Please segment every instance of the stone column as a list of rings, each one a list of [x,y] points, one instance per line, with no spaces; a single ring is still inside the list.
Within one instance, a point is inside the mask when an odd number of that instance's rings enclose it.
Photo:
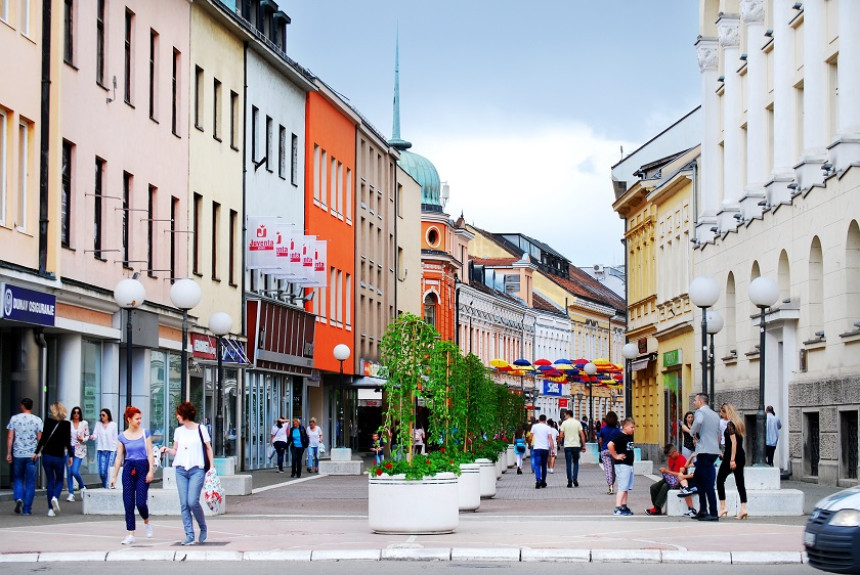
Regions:
[[[836,171],[840,174],[852,164],[860,164],[860,100],[860,34],[857,29],[860,25],[860,1],[840,0],[839,5],[839,37],[838,82],[839,89],[837,117],[837,136],[830,148],[830,157]]]
[[[768,133],[766,112],[767,98],[767,66],[766,57],[761,48],[765,41],[764,30],[764,0],[741,0],[740,6],[741,18],[745,25],[747,58],[746,71],[747,118],[746,181],[745,192],[741,201],[741,210],[745,219],[760,216],[764,207],[757,205],[765,198],[764,186],[769,179],[770,171],[768,151],[771,144]]]
[[[774,34],[773,65],[774,114],[773,121],[773,144],[774,148],[772,180],[767,186],[769,202],[772,206],[790,203],[792,189],[787,187],[795,178],[794,166],[797,162],[796,152],[798,145],[797,123],[799,111],[796,106],[797,96],[794,86],[794,78],[795,34],[789,23],[795,13],[792,9],[794,0],[774,0],[773,7]]]
[[[699,38],[695,45],[700,69],[703,124],[700,165],[698,218],[695,231],[696,237],[701,244],[713,240],[714,233],[709,230],[716,225],[721,198],[720,181],[719,141],[720,137],[720,103],[717,95],[719,54],[718,41],[713,38]]]
[[[825,108],[827,100],[827,83],[826,64],[824,60],[825,38],[825,15],[824,0],[805,0],[803,4],[804,12],[803,32],[804,54],[803,68],[804,72],[803,111],[803,150],[800,160],[800,164],[796,166],[797,177],[800,190],[807,190],[823,183],[824,174],[821,168],[826,159],[826,141]]]
[[[718,218],[720,232],[736,229],[738,222],[733,216],[740,211],[739,202],[743,194],[745,174],[742,168],[744,158],[741,128],[742,102],[741,79],[736,70],[740,67],[739,50],[739,16],[723,14],[717,24],[720,45],[723,50],[723,74],[725,79],[723,97],[723,137],[724,156],[723,197]]]

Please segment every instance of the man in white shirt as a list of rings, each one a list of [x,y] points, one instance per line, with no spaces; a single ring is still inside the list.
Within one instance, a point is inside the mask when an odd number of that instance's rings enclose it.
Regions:
[[[546,423],[546,415],[540,415],[538,423],[534,424],[531,429],[531,433],[533,440],[532,457],[536,458],[535,464],[536,472],[536,478],[535,489],[546,488],[547,465],[552,437],[552,429]]]
[[[563,441],[565,455],[567,479],[567,487],[570,488],[574,486],[578,487],[578,476],[580,453],[585,451],[585,434],[580,422],[575,419],[571,410],[565,411],[565,419],[561,426],[560,436]]]

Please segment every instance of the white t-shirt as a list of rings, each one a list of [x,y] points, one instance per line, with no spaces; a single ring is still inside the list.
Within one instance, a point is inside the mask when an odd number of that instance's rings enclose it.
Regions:
[[[420,446],[424,445],[424,442],[423,442],[425,434],[423,428],[419,427],[413,430],[413,445]]]
[[[322,432],[320,426],[315,426],[312,430],[310,427],[306,428],[306,432],[308,436],[309,440],[309,447],[318,447],[320,443]]]
[[[559,431],[557,429],[550,427],[551,439],[551,449],[554,451],[558,444]]]
[[[553,429],[544,423],[538,423],[532,426],[531,431],[533,438],[533,449],[537,449],[550,450],[550,443]]]
[[[272,442],[287,442],[287,430],[288,428],[286,424],[284,424],[280,427],[274,424],[271,430],[271,435],[274,436]]]
[[[118,432],[116,422],[112,421],[110,423],[109,421],[106,428],[102,423],[97,423],[93,430],[94,437],[95,435],[97,451],[117,451],[117,438]]]
[[[205,442],[211,442],[211,439],[205,426],[196,426],[189,430],[184,424],[175,429],[173,440],[176,453],[173,462],[173,467],[183,467],[186,469],[190,469],[194,467],[204,468],[203,444],[201,442],[200,431]]]

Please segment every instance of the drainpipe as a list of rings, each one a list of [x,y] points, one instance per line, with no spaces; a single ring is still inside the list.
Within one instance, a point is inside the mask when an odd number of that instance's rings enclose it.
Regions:
[[[49,170],[50,104],[51,62],[51,23],[52,15],[51,10],[52,0],[42,0],[42,34],[41,85],[40,138],[40,181],[39,204],[39,232],[38,273],[43,276],[47,275],[48,235]]]

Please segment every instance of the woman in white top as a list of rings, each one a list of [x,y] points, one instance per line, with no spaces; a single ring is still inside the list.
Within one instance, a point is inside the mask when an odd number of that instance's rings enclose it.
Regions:
[[[209,433],[205,427],[195,423],[197,412],[193,404],[189,402],[183,402],[177,407],[176,418],[180,426],[175,429],[172,448],[162,447],[162,452],[168,452],[173,458],[173,465],[180,502],[185,538],[181,545],[193,545],[195,541],[194,527],[192,517],[197,521],[199,528],[199,542],[205,542],[208,534],[204,513],[199,500],[204,481],[207,463],[213,461],[213,455]]]
[[[112,419],[111,411],[107,408],[103,408],[100,412],[100,422],[95,425],[90,439],[96,441],[96,445],[98,460],[98,468],[103,487],[108,488],[110,476],[109,469],[113,467],[117,449],[117,425]]]
[[[309,426],[307,429],[307,433],[309,440],[308,454],[307,457],[308,472],[319,472],[319,448],[323,438],[322,430],[317,424],[316,420],[313,416],[309,422]]]
[[[88,422],[82,418],[82,411],[79,406],[75,406],[72,410],[70,415],[71,431],[71,442],[74,449],[74,456],[71,464],[67,469],[67,480],[68,494],[67,501],[71,502],[75,502],[74,491],[74,483],[77,479],[79,489],[82,491],[87,488],[80,473],[80,468],[83,461],[87,454],[86,442],[89,438],[89,431]]]
[[[282,419],[277,419],[271,429],[271,442],[277,453],[277,459],[278,469],[277,473],[284,473],[283,466],[285,458],[285,454],[288,447],[287,440],[287,427],[285,424],[286,420]]]
[[[417,423],[416,426],[413,430],[413,453],[418,454],[424,453],[424,442],[426,438],[425,432],[423,428]]]

